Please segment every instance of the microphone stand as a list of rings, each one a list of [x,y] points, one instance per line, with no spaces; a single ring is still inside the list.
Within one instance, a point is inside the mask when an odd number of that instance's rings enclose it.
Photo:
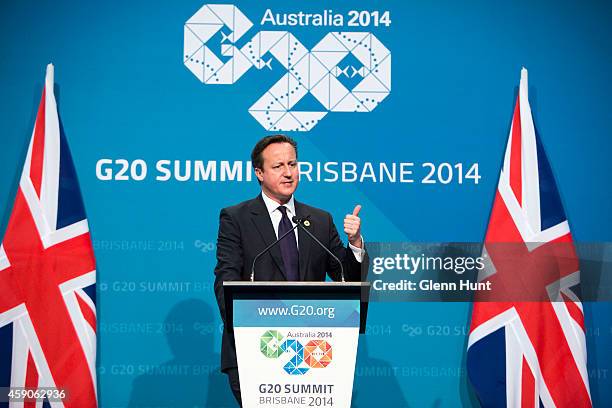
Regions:
[[[279,243],[282,239],[290,233],[291,233],[301,224],[297,223],[296,224],[296,225],[292,228],[286,232],[275,241],[269,245],[263,250],[258,254],[256,256],[253,261],[251,270],[251,274],[250,278],[251,282],[254,282],[255,270],[255,264],[258,259],[264,254],[269,251],[272,247]]]
[[[304,221],[307,221],[308,216],[306,219],[299,218],[296,216],[292,219],[296,224],[298,226],[309,236],[322,248],[337,261],[340,266],[341,280],[344,284],[345,278],[343,265],[339,258],[335,255],[310,232],[305,225],[303,225]]]

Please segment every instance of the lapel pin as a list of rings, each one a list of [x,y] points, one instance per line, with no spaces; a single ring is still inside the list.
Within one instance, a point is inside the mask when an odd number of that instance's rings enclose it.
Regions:
[[[305,220],[303,223],[305,227],[309,227],[310,226],[310,222],[309,220]]]

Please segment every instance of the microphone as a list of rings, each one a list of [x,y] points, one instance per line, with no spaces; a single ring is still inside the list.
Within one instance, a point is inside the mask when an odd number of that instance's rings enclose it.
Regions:
[[[251,271],[251,276],[250,278],[251,282],[254,282],[255,270],[255,264],[258,259],[264,254],[268,252],[271,248],[278,244],[282,239],[290,233],[294,233],[292,232],[301,224],[297,223],[296,224],[293,228],[292,228],[286,232],[275,241],[266,247],[266,248],[256,255],[253,261]],[[293,217],[294,221],[298,217]]]
[[[322,248],[330,255],[333,257],[340,266],[341,280],[343,282],[345,282],[345,278],[343,265],[341,261],[323,244],[306,228],[310,225],[309,216],[302,218],[295,216],[292,219],[293,222],[296,223],[296,227],[298,226],[309,236]]]
[[[310,219],[310,215],[309,215],[305,217],[292,216],[292,222],[296,224],[299,224]]]

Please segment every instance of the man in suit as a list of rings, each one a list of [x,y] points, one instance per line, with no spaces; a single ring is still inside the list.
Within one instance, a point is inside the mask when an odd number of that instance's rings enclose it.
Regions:
[[[293,217],[308,219],[307,228],[333,253],[343,262],[346,281],[358,281],[366,278],[368,265],[367,255],[361,234],[360,205],[355,206],[351,214],[347,214],[344,220],[344,231],[348,237],[349,244],[346,248],[341,241],[331,215],[327,212],[296,201],[293,196],[299,181],[296,141],[284,135],[266,136],[256,144],[251,154],[251,161],[262,190],[260,195],[255,198],[221,210],[217,246],[217,264],[215,270],[215,292],[223,321],[226,322],[222,281],[250,280],[253,260],[267,246],[294,226]],[[334,259],[305,233],[298,228],[259,258],[255,266],[255,281],[325,281],[326,273],[335,281],[341,280],[340,267]],[[221,370],[228,375],[231,389],[240,405],[241,404],[235,345],[225,327],[222,341]]]

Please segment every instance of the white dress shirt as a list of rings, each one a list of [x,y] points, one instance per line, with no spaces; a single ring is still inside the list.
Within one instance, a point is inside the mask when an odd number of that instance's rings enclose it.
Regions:
[[[274,228],[275,234],[278,238],[279,225],[282,217],[282,212],[277,208],[281,205],[269,197],[262,191],[262,196]],[[296,214],[294,197],[292,196],[288,202],[284,205],[287,209],[287,215],[292,225],[292,227],[296,225],[292,219]],[[362,261],[365,250],[361,248],[356,247],[349,243],[349,247],[353,252],[357,261],[361,263]],[[294,232],[298,246],[299,251],[298,229],[296,228]],[[362,238],[362,245],[364,245],[363,236]]]

